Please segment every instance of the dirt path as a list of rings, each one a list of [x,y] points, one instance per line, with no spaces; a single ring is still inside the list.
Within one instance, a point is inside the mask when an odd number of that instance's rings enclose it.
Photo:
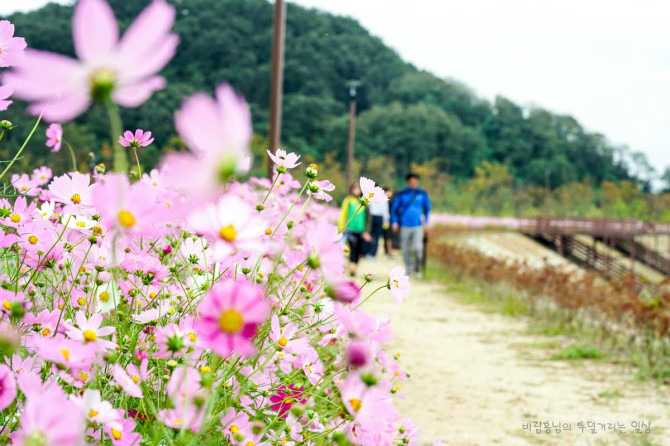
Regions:
[[[634,380],[634,370],[602,361],[584,361],[577,363],[549,360],[552,353],[566,346],[565,338],[529,335],[526,320],[481,312],[471,306],[460,303],[441,282],[413,281],[411,295],[402,306],[396,306],[388,293],[374,297],[367,305],[367,310],[374,314],[390,313],[393,319],[392,326],[395,338],[389,349],[390,353],[401,352],[401,363],[412,377],[401,386],[407,399],[398,401],[400,412],[411,417],[421,428],[423,443],[430,444],[440,436],[447,445],[574,445],[608,445],[613,444],[670,445],[670,389],[650,383],[640,384]],[[547,434],[523,429],[523,424],[532,421],[572,423],[572,431]],[[387,272],[400,261],[376,261],[361,264],[360,272],[371,272],[382,281],[386,281]],[[595,435],[588,429],[582,433],[577,424],[581,422],[620,423],[626,426],[626,434],[622,435],[600,427]],[[632,422],[651,422],[651,435],[636,434],[631,427]]]

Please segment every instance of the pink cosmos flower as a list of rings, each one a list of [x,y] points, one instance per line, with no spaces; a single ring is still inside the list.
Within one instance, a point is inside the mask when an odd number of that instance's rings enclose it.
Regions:
[[[8,367],[0,363],[0,411],[5,409],[13,402],[17,395],[16,384],[12,370]]]
[[[25,39],[21,37],[14,37],[14,33],[15,29],[13,24],[5,19],[0,22],[0,67],[9,67],[19,65],[24,59],[24,51],[27,45]]]
[[[66,446],[77,446],[83,443],[83,437],[85,425],[85,421],[81,411],[77,405],[69,400],[59,386],[51,385],[41,392],[27,395],[26,401],[20,418],[21,429],[13,435],[13,444],[17,446],[40,444]]]
[[[117,409],[117,414],[118,412],[120,420],[116,426],[112,427],[108,425],[104,426],[104,431],[111,440],[114,446],[140,446],[142,438],[140,434],[133,432],[136,426],[136,422],[131,418],[123,418],[123,409]],[[99,434],[94,436],[96,438],[100,438]]]
[[[342,400],[347,410],[354,418],[358,426],[357,433],[359,429],[369,433],[382,432],[387,428],[388,424],[392,423],[400,416],[391,403],[390,389],[385,389],[380,386],[367,386],[357,374],[351,373],[347,378],[340,388],[340,392]]]
[[[29,49],[25,53],[25,60],[13,71],[7,74],[5,80],[6,84],[15,90],[16,97],[33,102],[29,110],[33,114],[43,113],[44,120],[62,122],[71,120],[85,111],[93,100],[104,100],[108,98],[125,107],[136,107],[146,101],[154,91],[164,88],[166,80],[156,75],[174,55],[180,38],[170,31],[175,18],[175,8],[163,0],[154,0],[127,29],[123,37],[119,39],[118,23],[110,6],[103,0],[80,0],[75,6],[73,18],[73,42],[78,61],[59,54]]]
[[[271,309],[269,301],[263,298],[264,289],[245,279],[236,281],[228,280],[217,284],[208,292],[198,306],[199,320],[196,327],[205,346],[221,356],[226,357],[233,353],[246,357],[250,356],[255,353],[256,349],[251,339],[256,335],[257,327],[269,317]]]
[[[284,149],[278,148],[274,154],[269,150],[267,150],[268,155],[277,167],[277,171],[281,173],[285,173],[287,169],[295,168],[300,164],[298,161],[301,156],[294,153],[287,153]]]
[[[257,211],[249,204],[236,196],[228,194],[220,198],[216,204],[210,204],[203,208],[193,212],[189,218],[189,226],[198,234],[204,236],[209,240],[213,255],[216,260],[221,260],[231,254],[240,252],[253,253],[262,246],[262,237],[268,224],[259,216]]]
[[[305,338],[294,338],[298,331],[298,327],[292,323],[288,323],[283,327],[281,327],[277,316],[273,315],[271,319],[271,329],[270,338],[276,343],[277,347],[290,353],[297,354],[301,352],[304,348],[304,347],[309,345],[309,341]]]
[[[375,182],[371,180],[364,177],[360,177],[360,186],[362,194],[363,199],[367,200],[367,203],[378,203],[387,202],[389,199],[385,192],[384,192],[382,188],[375,186]]]
[[[359,298],[360,294],[360,288],[355,282],[346,280],[340,280],[331,285],[326,288],[326,290],[329,296],[338,301],[345,303],[350,303],[355,301]]]
[[[347,344],[346,353],[347,362],[351,368],[361,368],[369,364],[372,358],[372,353],[368,342],[356,339],[353,339]]]
[[[46,146],[52,148],[52,152],[59,152],[61,148],[62,139],[63,135],[63,130],[61,125],[56,123],[51,123],[46,132],[47,139]]]
[[[63,213],[68,213],[82,215],[88,215],[91,213],[92,199],[92,191],[93,187],[90,183],[90,176],[87,174],[82,174],[78,172],[71,173],[54,178],[49,187],[49,191],[52,193],[54,201],[59,202],[64,204]]]
[[[103,319],[102,315],[98,313],[94,313],[88,320],[84,311],[79,311],[75,314],[76,326],[66,323],[68,337],[74,340],[97,345],[98,349],[102,351],[116,348],[116,343],[102,338],[104,336],[108,336],[114,333],[117,329],[113,326],[100,327]]]
[[[102,223],[109,229],[114,228],[122,232],[140,235],[152,235],[157,234],[161,227],[160,223],[166,210],[165,206],[156,201],[156,192],[152,187],[143,182],[138,182],[131,185],[127,177],[121,174],[108,174],[104,183],[97,183],[93,189],[92,198],[93,203],[102,219]]]
[[[240,433],[246,436],[251,433],[251,424],[249,420],[249,416],[242,412],[236,412],[233,407],[229,407],[221,418],[221,424],[224,435],[234,438],[235,434]]]
[[[36,185],[41,186],[47,184],[53,175],[52,171],[49,167],[43,166],[33,170],[31,177],[31,181],[33,181]]]
[[[13,102],[14,101],[8,100],[13,94],[13,89],[7,86],[3,85],[0,88],[0,111],[4,111],[8,109]]]
[[[325,279],[329,281],[334,281],[342,277],[345,262],[345,258],[342,249],[341,244],[336,243],[341,237],[338,233],[337,227],[324,219],[320,219],[316,226],[307,233],[304,239],[304,243],[309,250],[308,259],[308,263],[313,269],[320,268]]]
[[[320,181],[314,181],[310,182],[308,189],[308,193],[312,195],[315,199],[322,200],[328,202],[332,201],[332,196],[327,193],[335,190],[335,186],[330,181],[326,180]]]
[[[16,188],[18,192],[24,195],[33,196],[38,195],[40,191],[39,187],[35,182],[29,175],[25,174],[12,174],[11,180],[12,186]]]
[[[86,389],[81,397],[72,396],[70,399],[76,404],[79,409],[79,413],[83,414],[87,421],[94,423],[100,423],[112,427],[116,427],[120,424],[121,418],[119,414],[113,407],[109,401],[103,400],[99,390]]]
[[[192,152],[171,154],[164,159],[161,170],[173,186],[200,199],[212,196],[229,177],[237,172],[247,172],[251,166],[250,140],[252,135],[251,116],[248,106],[244,99],[238,96],[228,84],[221,84],[216,89],[216,100],[203,93],[196,94],[186,99],[175,117],[175,123],[178,133]],[[191,172],[199,172],[196,177]]]
[[[118,383],[127,395],[138,398],[143,398],[143,394],[141,389],[139,385],[137,384],[140,380],[139,376],[135,375],[131,377],[126,372],[119,364],[115,364],[112,369],[112,375],[117,383]]]
[[[19,196],[15,202],[12,211],[9,216],[3,219],[2,223],[7,226],[16,228],[32,220],[32,216],[37,206],[32,202],[29,206],[26,199],[24,196]]]
[[[119,142],[122,146],[127,147],[133,147],[135,148],[148,146],[153,143],[154,139],[155,138],[151,138],[153,132],[149,131],[145,132],[141,129],[137,129],[134,134],[130,131],[125,131],[123,135],[119,137]]]
[[[396,304],[401,304],[404,298],[408,296],[410,292],[409,289],[409,277],[405,274],[405,270],[402,266],[397,266],[392,268],[389,275],[389,283],[388,285],[392,295],[395,299]]]

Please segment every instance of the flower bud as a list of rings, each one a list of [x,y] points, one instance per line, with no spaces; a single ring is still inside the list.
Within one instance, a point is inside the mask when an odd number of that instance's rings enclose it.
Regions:
[[[372,282],[374,278],[372,274],[370,273],[368,273],[364,275],[364,280],[368,283]]]
[[[265,208],[265,206],[261,203],[260,203],[255,206],[255,209],[260,212],[264,210]]]
[[[358,299],[360,295],[360,291],[358,286],[352,281],[343,281],[345,280],[326,286],[326,293],[332,298],[338,301],[346,303],[350,303]]]
[[[3,120],[1,121],[0,122],[0,128],[7,130],[12,129],[13,127],[13,123],[7,120]]]
[[[310,179],[315,179],[318,175],[318,166],[315,164],[311,164],[306,168],[305,175],[306,177]]]
[[[307,263],[312,269],[316,269],[320,267],[320,261],[319,256],[315,253],[311,253],[307,258]]]

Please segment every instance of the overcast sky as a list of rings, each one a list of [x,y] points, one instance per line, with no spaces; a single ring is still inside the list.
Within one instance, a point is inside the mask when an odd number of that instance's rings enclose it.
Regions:
[[[670,30],[667,23],[670,12],[670,2],[663,0],[315,0],[293,0],[296,3],[355,18],[408,61],[441,77],[452,77],[468,84],[479,94],[491,99],[499,93],[525,105],[536,104],[558,113],[572,114],[590,130],[604,133],[611,141],[645,153],[659,172],[670,164]],[[0,0],[0,13],[32,9],[48,2],[44,0]]]

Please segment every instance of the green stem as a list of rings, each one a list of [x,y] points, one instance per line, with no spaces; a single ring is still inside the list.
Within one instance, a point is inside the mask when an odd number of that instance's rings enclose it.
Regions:
[[[277,173],[264,199],[261,204],[265,204],[270,195],[276,184],[280,175],[281,174]]]
[[[71,145],[67,142],[63,141],[68,149],[71,157],[73,169],[73,173],[78,171],[76,158],[74,150]]]
[[[339,229],[338,234],[343,232],[348,226],[349,224],[353,219],[359,212],[359,211],[365,206],[361,203],[355,212],[342,227],[342,228]]]
[[[142,173],[140,163],[137,152],[137,148],[135,147],[133,147],[133,149],[135,157],[137,163],[138,171],[138,179],[141,179],[142,175]]]
[[[7,172],[12,166],[16,160],[17,160],[36,130],[41,120],[42,115],[40,114],[32,130],[17,153],[11,161],[0,175],[1,180]]]
[[[113,164],[114,172],[127,174],[128,168],[128,163],[125,151],[118,141],[118,139],[122,132],[122,124],[118,108],[115,103],[110,100],[104,102],[110,122],[111,140],[113,151]]]

